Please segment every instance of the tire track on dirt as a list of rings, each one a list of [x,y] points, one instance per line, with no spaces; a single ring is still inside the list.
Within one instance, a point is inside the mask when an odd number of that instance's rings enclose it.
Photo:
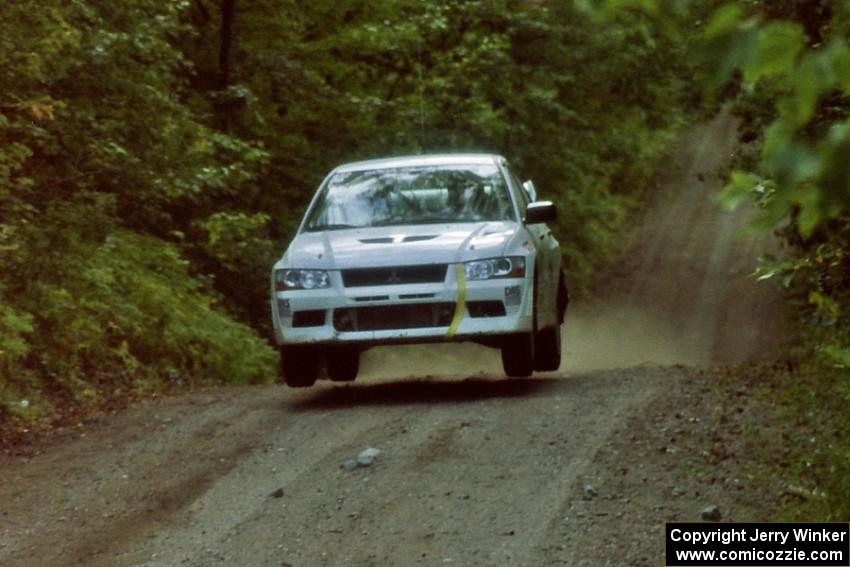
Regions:
[[[689,131],[674,172],[670,172],[635,233],[621,262],[603,278],[594,296],[575,303],[566,324],[564,361],[567,369],[578,370],[628,367],[643,363],[704,365],[727,364],[773,359],[785,350],[786,316],[777,291],[748,277],[755,270],[758,253],[777,252],[779,245],[774,236],[747,232],[747,225],[755,216],[755,211],[744,207],[730,213],[715,202],[735,146],[736,119],[726,110],[709,123]]]
[[[252,447],[244,441],[244,428],[261,427],[264,418],[257,412],[269,402],[255,400],[245,404],[226,407],[200,408],[189,427],[173,427],[178,417],[161,419],[142,410],[128,417],[118,443],[111,442],[108,448],[100,447],[93,436],[72,440],[54,452],[32,459],[27,465],[26,483],[39,488],[22,494],[10,495],[0,487],[0,499],[14,510],[50,510],[37,516],[38,529],[17,538],[17,547],[4,546],[0,551],[0,562],[4,565],[33,565],[31,553],[35,549],[50,553],[41,564],[66,565],[90,564],[92,558],[112,552],[117,544],[130,536],[141,537],[149,530],[162,528],[220,477],[226,475]],[[43,541],[75,524],[88,528],[73,540],[57,539],[58,545],[43,549]],[[198,404],[190,402],[186,409],[196,409]],[[4,536],[10,539],[15,535],[5,530]],[[194,457],[189,461],[185,455],[194,453]],[[55,475],[64,469],[66,474]]]
[[[155,552],[157,556],[143,563],[147,567],[174,565],[401,565],[441,563],[448,559],[459,565],[537,565],[541,534],[550,518],[576,490],[575,476],[614,427],[640,408],[646,399],[656,396],[666,379],[663,370],[647,369],[638,372],[590,375],[572,378],[504,381],[480,379],[440,383],[402,382],[327,389],[309,397],[301,397],[290,406],[307,427],[322,426],[311,444],[323,450],[300,459],[276,477],[283,496],[269,499],[268,493],[244,495],[255,504],[246,514],[232,514],[213,537],[199,537],[216,519],[200,511],[189,527],[166,535],[125,559],[135,559]],[[368,445],[383,450],[373,466],[346,471],[338,465]],[[359,419],[344,438],[339,435],[355,416],[370,411],[381,418],[363,429]],[[257,479],[257,464],[248,464],[231,475]],[[204,507],[210,511],[223,505],[210,494]],[[420,400],[416,394],[431,385],[430,401]],[[587,406],[596,409],[594,414],[579,416]],[[300,431],[286,431],[289,441]]]
[[[647,408],[663,412],[665,395],[674,390],[687,400],[684,370],[656,364],[731,362],[774,353],[782,330],[773,296],[746,279],[754,253],[769,241],[734,237],[747,212],[724,216],[710,199],[721,183],[716,173],[727,162],[735,121],[723,113],[709,125],[688,132],[678,159],[682,168],[664,178],[665,188],[634,237],[631,250],[595,298],[571,306],[565,329],[565,365],[561,373],[524,380],[501,379],[498,352],[467,344],[372,350],[364,359],[365,378],[348,387],[323,383],[308,391],[293,391],[280,386],[224,388],[143,404],[86,432],[86,439],[64,439],[28,461],[0,459],[0,562],[4,567],[89,565],[159,567],[377,565],[554,565],[591,563],[595,533],[617,536],[594,516],[568,519],[580,523],[566,550],[559,538],[574,524],[563,524],[585,481],[603,482],[616,472],[599,469],[599,462],[637,463],[654,455],[611,440],[636,422],[652,428]],[[339,466],[368,445],[383,451],[371,467],[345,470]],[[659,513],[643,512],[635,533],[658,533]],[[594,458],[605,447],[622,451],[605,461]],[[654,548],[654,540],[643,539],[642,548]]]

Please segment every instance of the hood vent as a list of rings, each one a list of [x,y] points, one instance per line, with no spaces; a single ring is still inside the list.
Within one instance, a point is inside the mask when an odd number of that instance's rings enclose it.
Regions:
[[[391,244],[397,241],[392,237],[377,237],[375,238],[367,238],[359,239],[359,242],[365,244]],[[403,243],[427,241],[437,238],[438,235],[415,235],[404,237],[399,241]]]
[[[394,241],[392,237],[381,237],[377,238],[371,238],[359,239],[359,242],[366,244],[392,244]]]

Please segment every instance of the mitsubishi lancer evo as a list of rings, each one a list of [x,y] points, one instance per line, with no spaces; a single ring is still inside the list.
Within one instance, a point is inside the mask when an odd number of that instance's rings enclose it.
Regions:
[[[283,379],[290,387],[312,387],[323,367],[331,381],[348,382],[356,379],[361,352],[376,345],[453,341],[471,341],[500,349],[503,369],[511,377],[527,377],[535,371],[557,371],[561,361],[561,326],[569,300],[558,243],[547,223],[556,220],[556,207],[549,201],[538,201],[532,182],[520,183],[503,156],[484,154],[453,154],[389,158],[346,164],[335,168],[320,185],[291,244],[274,266],[272,276],[272,317],[275,340],[280,349]]]

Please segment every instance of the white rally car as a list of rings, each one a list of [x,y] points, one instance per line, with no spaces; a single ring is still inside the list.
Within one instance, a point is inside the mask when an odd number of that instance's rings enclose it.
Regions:
[[[559,245],[546,223],[557,218],[554,204],[537,200],[532,183],[521,184],[503,157],[485,154],[453,154],[401,157],[345,164],[334,169],[319,187],[292,242],[274,267],[272,277],[272,316],[275,339],[280,348],[283,377],[290,387],[313,386],[324,359],[328,377],[336,382],[356,379],[361,351],[372,346],[398,343],[472,341],[501,349],[504,372],[510,376],[529,376],[534,370],[549,371],[559,368],[561,356],[560,328],[568,302]]]

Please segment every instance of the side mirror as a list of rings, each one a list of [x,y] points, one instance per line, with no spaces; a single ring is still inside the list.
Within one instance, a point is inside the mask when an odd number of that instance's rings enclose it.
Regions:
[[[537,196],[536,189],[533,182],[530,180],[526,180],[528,181],[523,182],[522,186],[529,198],[529,202],[533,202],[537,201]]]
[[[532,202],[527,206],[525,214],[525,224],[536,224],[554,221],[557,219],[557,210],[555,205],[549,201],[540,201],[536,202]]]

